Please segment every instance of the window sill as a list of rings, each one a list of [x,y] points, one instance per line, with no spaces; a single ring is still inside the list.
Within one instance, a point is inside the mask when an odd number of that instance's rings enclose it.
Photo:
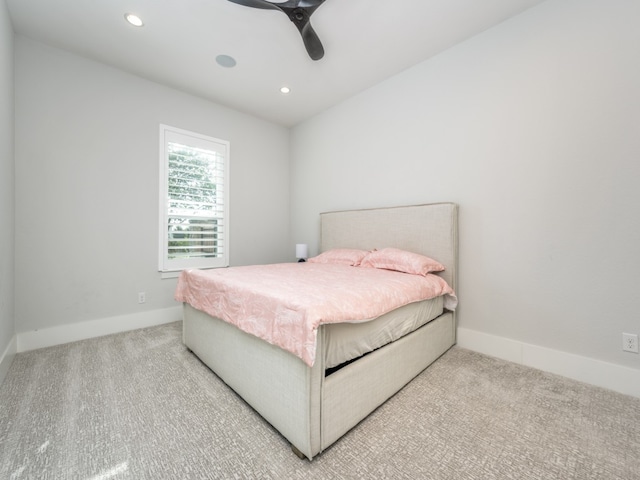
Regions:
[[[161,278],[162,279],[168,279],[180,277],[179,276],[181,272],[182,271],[168,271],[164,272],[160,272]]]
[[[228,266],[224,266],[226,267],[207,267],[195,268],[197,267],[190,268],[186,268],[182,270],[172,271],[160,271],[161,279],[165,279],[178,278],[183,270],[193,269],[204,270],[208,270],[220,268],[228,268]]]

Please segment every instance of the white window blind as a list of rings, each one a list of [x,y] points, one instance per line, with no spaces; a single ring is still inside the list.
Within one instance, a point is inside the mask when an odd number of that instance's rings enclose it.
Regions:
[[[164,125],[160,127],[161,148],[160,253],[159,269],[164,272],[180,270],[186,268],[208,268],[228,266],[228,208],[229,146],[228,142]]]

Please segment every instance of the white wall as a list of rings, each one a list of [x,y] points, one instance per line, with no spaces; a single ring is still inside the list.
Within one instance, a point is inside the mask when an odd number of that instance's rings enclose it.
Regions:
[[[465,331],[489,335],[503,345],[533,345],[624,367],[623,371],[640,380],[640,356],[621,352],[621,332],[640,333],[640,74],[640,3],[635,0],[553,0],[545,3],[395,77],[296,127],[292,134],[292,233],[294,241],[307,241],[315,252],[318,235],[317,213],[328,210],[447,201],[460,203],[459,327]]]
[[[0,0],[0,160],[0,226],[0,294],[0,384],[15,352],[14,299],[14,286],[13,282],[14,262],[14,92],[13,31],[5,1]]]
[[[63,331],[55,327],[79,325],[75,331],[97,328],[108,334],[108,323],[122,325],[147,312],[158,312],[178,305],[173,299],[176,279],[161,280],[157,268],[159,127],[162,123],[231,141],[231,204],[230,260],[233,265],[291,260],[293,248],[289,243],[289,130],[171,89],[17,35],[15,42],[16,67],[16,204],[15,311],[17,331],[63,337],[74,328]],[[137,292],[145,291],[147,302],[139,306]]]

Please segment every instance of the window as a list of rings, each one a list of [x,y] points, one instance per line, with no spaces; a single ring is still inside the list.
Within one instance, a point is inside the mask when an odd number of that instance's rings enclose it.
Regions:
[[[160,125],[160,218],[159,271],[164,272],[176,271],[188,268],[211,268],[228,266],[229,199],[229,142],[167,126]]]

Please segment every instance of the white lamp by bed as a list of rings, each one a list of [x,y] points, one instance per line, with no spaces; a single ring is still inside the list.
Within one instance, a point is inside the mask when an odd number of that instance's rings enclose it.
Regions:
[[[308,248],[307,244],[296,244],[296,257],[298,260],[298,262],[305,262],[308,257]]]

